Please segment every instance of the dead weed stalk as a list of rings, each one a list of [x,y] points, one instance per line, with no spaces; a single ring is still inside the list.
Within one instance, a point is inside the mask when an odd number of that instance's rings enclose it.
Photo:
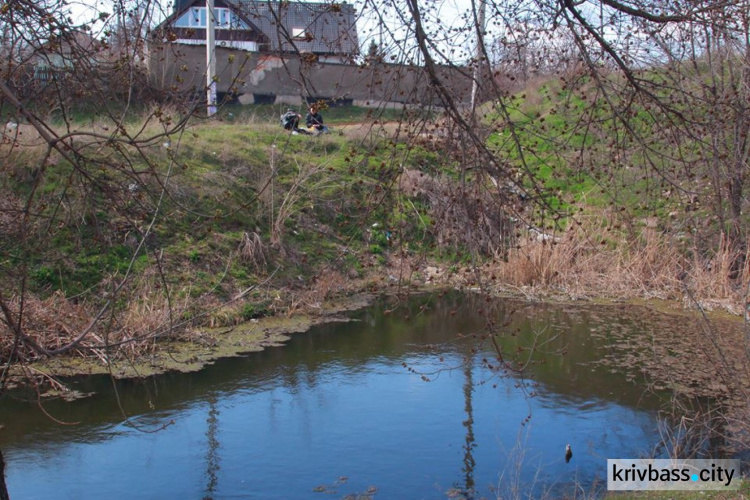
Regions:
[[[260,235],[256,232],[249,233],[245,232],[239,247],[239,255],[242,260],[251,264],[258,270],[265,270],[267,263],[266,255],[267,253],[267,248],[263,243]]]

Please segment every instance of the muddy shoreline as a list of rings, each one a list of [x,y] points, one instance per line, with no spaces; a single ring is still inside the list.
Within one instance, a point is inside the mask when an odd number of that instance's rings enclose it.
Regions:
[[[124,359],[112,360],[108,364],[99,359],[63,356],[35,362],[27,366],[21,366],[12,368],[11,385],[25,385],[24,381],[37,377],[50,379],[95,375],[109,375],[118,379],[151,377],[169,372],[196,372],[221,359],[241,356],[248,353],[261,351],[267,348],[283,346],[292,335],[306,332],[313,326],[326,323],[351,321],[346,314],[369,306],[377,300],[389,297],[406,296],[455,290],[471,293],[478,290],[455,285],[433,284],[435,285],[406,286],[378,293],[357,292],[327,301],[319,309],[289,316],[269,316],[230,327],[200,328],[195,338],[189,341],[175,340],[166,341],[156,347],[153,352],[139,356],[138,360]],[[697,313],[686,309],[678,303],[656,300],[576,300],[570,297],[542,293],[531,295],[505,290],[496,290],[490,295],[534,302],[544,302],[562,304],[594,304],[604,306],[643,307],[669,314],[686,315]],[[743,320],[738,317],[715,311],[709,315],[715,318]]]
[[[266,317],[230,327],[210,328],[200,328],[198,338],[191,341],[167,341],[149,354],[139,356],[138,360],[118,359],[107,364],[98,359],[62,356],[34,363],[23,369],[23,373],[16,372],[13,377],[18,380],[30,375],[55,378],[96,375],[110,375],[118,379],[151,377],[169,372],[195,372],[221,359],[235,357],[269,348],[283,346],[292,334],[304,333],[317,324],[351,321],[345,314],[369,306],[382,295],[362,293],[333,300],[323,305],[320,310],[314,313]]]

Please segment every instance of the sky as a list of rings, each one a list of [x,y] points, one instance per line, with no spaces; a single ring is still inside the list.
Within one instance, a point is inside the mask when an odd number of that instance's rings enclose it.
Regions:
[[[421,63],[421,58],[416,46],[414,34],[411,27],[412,19],[404,2],[396,0],[348,0],[353,2],[359,15],[357,23],[361,51],[365,54],[372,40],[388,54],[396,54],[399,62]],[[433,56],[439,62],[450,62],[461,64],[468,62],[475,55],[475,30],[473,29],[472,0],[420,0],[420,7],[433,51]],[[96,18],[100,12],[113,13],[113,0],[74,0],[67,2],[75,21]],[[488,21],[486,30],[487,39],[490,43],[508,32],[498,16],[493,16],[492,0],[488,0],[489,6],[487,10]],[[154,25],[173,11],[173,0],[146,0],[160,3],[159,12],[154,19]],[[119,0],[127,6],[133,6],[136,0]],[[103,31],[103,23],[97,23],[100,28],[94,32]],[[513,2],[503,2],[502,6],[507,8]],[[481,0],[474,0],[478,5]]]
[[[366,50],[372,38],[377,43],[383,40],[385,46],[398,42],[402,44],[410,40],[414,37],[403,25],[411,20],[403,2],[395,2],[388,0],[374,0],[377,4],[377,9],[373,9],[373,0],[354,0],[354,4],[360,16],[357,23],[362,49]],[[436,43],[440,43],[440,38],[451,38],[442,42],[443,47],[446,51],[448,41],[452,44],[467,42],[454,32],[446,31],[452,28],[465,27],[466,23],[462,16],[471,10],[471,0],[425,0],[420,2],[429,26],[438,26],[435,20],[439,20],[441,34],[436,33],[431,37]],[[66,2],[75,23],[96,18],[102,11],[110,14],[114,11],[113,0],[73,0]],[[158,2],[160,14],[155,19],[156,24],[173,10],[173,0],[151,0]],[[126,6],[134,5],[132,0],[123,0]],[[378,22],[382,20],[382,29]],[[103,23],[96,23],[101,27]]]

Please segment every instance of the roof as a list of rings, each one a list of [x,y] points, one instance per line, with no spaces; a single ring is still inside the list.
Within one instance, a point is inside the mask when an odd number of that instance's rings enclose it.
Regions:
[[[103,43],[97,40],[90,34],[80,30],[73,30],[64,33],[60,36],[51,37],[50,40],[44,43],[41,48],[42,51],[47,53],[70,54],[75,52],[79,52],[88,54],[101,48]]]
[[[68,67],[72,67],[79,63],[86,62],[91,62],[102,58],[102,49],[106,44],[94,38],[88,33],[78,30],[65,32],[60,35],[51,37],[38,48],[34,50],[34,57],[37,65],[46,66],[53,66],[59,68]]]
[[[271,51],[309,51],[315,53],[338,53],[357,54],[359,50],[355,21],[356,13],[353,5],[346,3],[315,3],[284,1],[286,2],[239,0],[237,4],[239,10],[269,38]]]
[[[230,6],[246,20],[252,29],[257,29],[268,39],[268,45],[264,50],[274,52],[310,52],[318,54],[342,54],[355,55],[359,53],[359,46],[356,29],[356,12],[354,6],[345,2],[306,2],[283,0],[279,1],[267,0],[225,0],[221,3]],[[175,4],[175,11],[166,22],[173,20],[190,7],[202,5],[205,0],[177,0]]]

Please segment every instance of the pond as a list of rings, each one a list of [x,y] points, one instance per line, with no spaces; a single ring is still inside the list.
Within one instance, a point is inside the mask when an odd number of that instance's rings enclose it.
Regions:
[[[420,296],[395,305],[392,298],[351,314],[352,322],[326,324],[294,337],[284,346],[221,361],[197,373],[172,373],[143,380],[114,381],[102,376],[71,381],[75,389],[96,394],[76,402],[50,401],[43,407],[54,419],[76,425],[61,425],[41,412],[37,404],[7,397],[0,402],[0,447],[6,456],[8,488],[13,499],[312,498],[493,498],[515,494],[553,497],[606,490],[606,459],[651,456],[658,439],[660,397],[647,390],[639,374],[613,370],[596,362],[608,354],[606,331],[644,328],[644,309],[528,303],[449,294]],[[501,372],[491,343],[481,338],[489,319],[500,332],[498,347],[512,367],[527,358],[527,346],[536,345],[523,377],[513,371]],[[569,464],[565,460],[565,446],[570,443],[574,455]],[[663,329],[677,322],[662,319],[657,322]]]

